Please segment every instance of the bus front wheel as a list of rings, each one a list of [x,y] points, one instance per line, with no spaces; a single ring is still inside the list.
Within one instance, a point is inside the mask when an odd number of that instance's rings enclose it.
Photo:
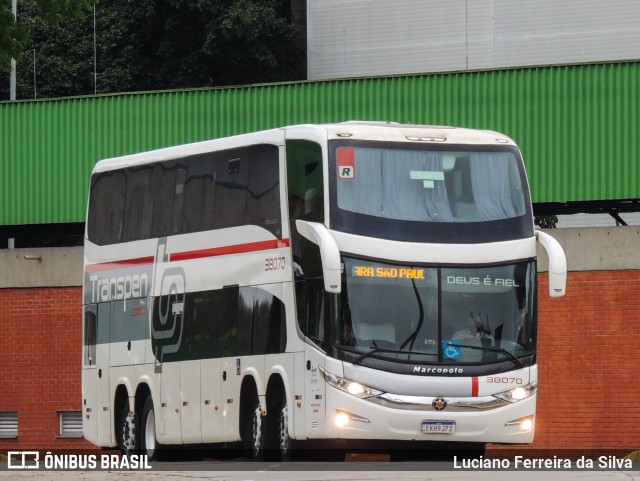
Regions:
[[[142,454],[146,454],[149,461],[158,459],[159,450],[159,446],[156,435],[155,412],[152,397],[148,396],[145,401],[140,422],[140,446]]]

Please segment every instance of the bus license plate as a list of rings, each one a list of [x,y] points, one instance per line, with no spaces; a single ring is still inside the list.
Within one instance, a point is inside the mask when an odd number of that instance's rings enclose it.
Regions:
[[[422,422],[422,433],[429,434],[451,434],[456,432],[456,421],[431,421],[427,420]]]

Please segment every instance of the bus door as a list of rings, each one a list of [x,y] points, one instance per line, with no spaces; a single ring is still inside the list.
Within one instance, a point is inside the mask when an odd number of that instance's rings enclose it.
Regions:
[[[305,428],[308,438],[320,437],[324,433],[325,403],[325,383],[318,368],[325,368],[326,355],[323,351],[326,344],[326,322],[327,302],[322,279],[309,279],[305,283],[303,296],[299,299],[304,303],[304,309],[299,311],[299,315],[307,318],[301,323],[307,339],[305,358],[305,391],[304,396]]]
[[[164,269],[161,280],[160,296],[154,299],[151,330],[152,348],[155,359],[155,372],[159,374],[160,384],[160,406],[155,410],[160,414],[159,433],[161,442],[165,444],[178,444],[182,443],[181,423],[183,402],[188,403],[184,407],[188,408],[191,401],[187,399],[183,400],[181,395],[182,361],[185,356],[183,341],[185,297],[185,278],[184,271],[179,268]]]
[[[219,398],[221,414],[221,430],[224,441],[239,440],[239,429],[240,389],[242,369],[241,359],[238,355],[238,327],[240,288],[236,285],[230,285],[216,292],[218,298],[217,307],[215,336],[217,340],[216,353],[220,363],[220,385]]]
[[[84,437],[90,441],[96,443],[98,435],[98,420],[96,416],[98,415],[97,381],[98,381],[96,364],[97,332],[97,306],[95,303],[85,306],[84,314],[83,335],[83,358],[82,381],[83,413],[83,429]]]
[[[322,437],[322,433],[324,433],[325,417],[325,388],[326,384],[319,372],[319,366],[324,368],[326,356],[318,350],[307,347],[305,357],[305,386],[304,405],[306,433],[308,438]]]
[[[232,357],[234,358],[227,357],[222,359],[221,400],[223,412],[222,415],[223,420],[222,425],[224,440],[239,439],[239,406],[240,402],[239,397],[241,373],[241,362],[240,358]]]
[[[201,405],[202,437],[202,442],[207,443],[212,443],[224,441],[223,433],[221,428],[223,408],[220,392],[222,375],[221,370],[221,359],[202,359],[200,367]]]
[[[181,435],[183,443],[202,443],[201,402],[201,360],[180,361],[180,400],[181,404],[180,413]]]
[[[97,377],[96,385],[97,399],[96,408],[93,415],[98,417],[97,428],[98,440],[97,444],[103,446],[114,446],[114,439],[112,430],[113,424],[113,401],[110,386],[110,329],[112,310],[111,302],[98,304],[97,313],[97,332],[95,372]]]
[[[194,328],[203,340],[200,370],[202,442],[219,442],[237,439],[238,425],[237,413],[239,408],[237,397],[238,379],[236,361],[237,357],[233,357],[237,352],[238,285],[234,285],[198,294],[199,299],[194,299],[192,310]]]

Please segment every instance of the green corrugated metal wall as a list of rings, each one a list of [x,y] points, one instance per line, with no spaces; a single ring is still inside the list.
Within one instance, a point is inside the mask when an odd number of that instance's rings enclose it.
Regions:
[[[73,222],[83,221],[90,170],[99,159],[184,143],[292,124],[332,122],[353,119],[439,124],[498,130],[514,138],[523,151],[530,178],[534,202],[551,202],[640,198],[640,62],[533,68],[507,70],[308,82],[201,90],[142,93],[67,99],[0,103],[0,163],[2,167],[0,203],[0,225]]]

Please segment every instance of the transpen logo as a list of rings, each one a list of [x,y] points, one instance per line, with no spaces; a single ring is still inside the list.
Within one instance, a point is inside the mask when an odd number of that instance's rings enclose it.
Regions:
[[[162,361],[162,354],[172,354],[178,352],[182,341],[183,321],[185,302],[185,271],[181,268],[169,268],[164,271],[160,284],[161,295],[155,299],[151,324],[152,344],[158,360]]]
[[[117,300],[126,300],[134,298],[147,297],[149,283],[147,274],[135,274],[133,275],[114,277],[105,277],[101,278],[97,275],[92,275],[89,279],[91,287],[91,303],[102,302],[107,302]]]

